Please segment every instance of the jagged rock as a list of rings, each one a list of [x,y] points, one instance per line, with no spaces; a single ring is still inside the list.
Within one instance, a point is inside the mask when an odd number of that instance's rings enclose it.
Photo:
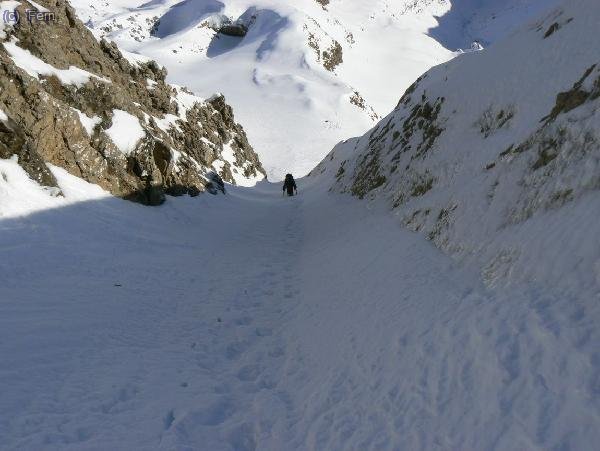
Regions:
[[[338,41],[334,41],[331,47],[327,50],[323,51],[322,55],[323,61],[323,66],[329,71],[334,71],[337,66],[343,63],[343,50]]]
[[[116,195],[155,206],[164,200],[164,193],[196,195],[207,190],[214,193],[215,177],[210,174],[218,169],[218,175],[228,182],[235,183],[234,171],[247,177],[256,177],[264,171],[241,126],[235,122],[232,110],[221,95],[205,102],[183,89],[165,83],[166,71],[154,62],[143,63],[131,62],[124,57],[114,43],[103,40],[98,42],[78,19],[70,6],[63,0],[40,0],[43,6],[54,12],[56,20],[51,23],[22,21],[14,27],[6,27],[4,42],[30,52],[32,56],[52,66],[46,73],[33,76],[21,67],[4,45],[0,45],[0,108],[8,118],[0,127],[0,154],[4,159],[16,153],[20,163],[32,178],[45,185],[56,186],[56,181],[44,163],[50,163],[64,168],[72,174],[99,185]],[[107,133],[114,124],[117,110],[138,122],[144,137],[138,140],[133,149],[123,152]],[[73,83],[60,79],[72,66],[91,74],[84,82]],[[224,146],[232,150],[235,161],[226,161],[222,156]],[[31,6],[24,3],[19,8],[23,11]],[[87,130],[84,121],[92,125]]]
[[[314,50],[317,61],[321,63],[326,70],[333,72],[337,66],[343,63],[343,49],[340,43],[319,29],[321,37],[316,36],[313,32],[308,31],[306,24],[304,28],[307,33],[308,42],[308,46]],[[330,44],[328,50],[321,51],[322,40],[329,41]]]
[[[586,70],[581,79],[577,81],[569,91],[559,93],[556,98],[556,102],[554,107],[550,114],[542,120],[552,121],[556,119],[560,114],[568,112],[582,105],[589,100],[594,100],[600,96],[600,75],[596,75],[592,88],[590,91],[583,89],[583,84],[599,65],[595,64]]]
[[[26,143],[27,137],[21,128],[13,121],[9,119],[0,122],[0,158],[7,159],[16,154],[19,163],[31,178],[44,186],[53,187],[57,187],[57,183],[55,178],[37,152]]]

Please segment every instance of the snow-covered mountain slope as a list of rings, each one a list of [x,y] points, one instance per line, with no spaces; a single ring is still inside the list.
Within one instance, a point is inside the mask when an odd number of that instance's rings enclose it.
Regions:
[[[333,189],[372,199],[386,199],[403,224],[426,235],[436,245],[459,258],[475,257],[488,283],[493,284],[506,277],[559,283],[576,291],[582,286],[599,288],[600,282],[600,239],[598,193],[600,185],[600,50],[595,43],[600,14],[600,4],[592,0],[570,1],[483,52],[467,54],[431,70],[408,90],[394,111],[363,137],[349,140],[337,146],[313,174],[326,182],[334,179]]]
[[[34,183],[14,161],[0,160],[0,435],[0,450],[84,451],[191,450],[230,451],[257,450],[403,451],[460,450],[589,450],[600,440],[599,302],[581,287],[565,296],[550,285],[530,283],[492,289],[483,286],[478,273],[457,265],[419,235],[401,229],[386,209],[327,191],[315,181],[299,180],[300,197],[282,198],[279,185],[260,184],[253,189],[231,187],[228,196],[179,197],[152,209],[119,200],[56,167],[51,168],[66,197],[54,198]],[[566,253],[573,250],[567,236],[560,236]],[[587,203],[591,213],[598,211],[598,198]],[[555,226],[546,221],[548,233],[556,237]]]
[[[80,17],[99,36],[114,40],[124,49],[152,57],[169,69],[170,81],[188,86],[203,97],[218,91],[223,92],[236,111],[271,178],[280,178],[288,171],[304,175],[340,140],[363,132],[372,126],[374,120],[390,111],[396,98],[420,75],[432,66],[452,58],[457,45],[468,49],[473,39],[488,43],[528,18],[532,11],[552,4],[555,0],[473,0],[466,3],[446,0],[400,0],[396,1],[328,0],[166,0],[144,1],[107,0],[100,5],[89,0],[72,0]],[[216,33],[228,21],[238,22],[248,27],[248,34],[242,38]],[[449,43],[451,52],[442,46]]]

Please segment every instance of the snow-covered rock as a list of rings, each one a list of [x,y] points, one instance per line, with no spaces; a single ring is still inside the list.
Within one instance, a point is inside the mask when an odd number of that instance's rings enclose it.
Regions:
[[[24,18],[28,8],[46,8],[54,14],[52,22],[22,20],[18,26],[6,26],[0,48],[0,108],[3,112],[0,128],[0,158],[10,158],[13,154],[34,180],[46,186],[56,186],[56,182],[46,163],[54,164],[119,196],[151,204],[161,203],[165,193],[195,195],[206,190],[213,192],[222,184],[221,178],[227,182],[252,185],[264,177],[264,171],[241,126],[236,123],[231,109],[221,95],[205,100],[180,87],[165,83],[166,70],[147,59],[123,55],[115,44],[97,40],[77,18],[72,8],[63,0],[55,2],[43,1],[44,5],[23,3],[9,5],[15,15]]]

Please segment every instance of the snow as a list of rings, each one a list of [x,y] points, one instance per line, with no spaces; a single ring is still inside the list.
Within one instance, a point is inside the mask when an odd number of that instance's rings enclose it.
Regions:
[[[89,117],[79,110],[75,108],[72,108],[77,114],[81,124],[86,131],[87,135],[91,137],[93,133],[93,130],[95,126],[101,123],[101,118],[98,116]]]
[[[600,60],[595,38],[600,8],[595,0],[570,0],[560,9],[478,52],[468,52],[432,70],[415,90],[414,99],[444,97],[443,131],[431,152],[421,158],[405,153],[412,169],[400,170],[363,202],[336,192],[349,186],[357,162],[369,147],[370,134],[341,143],[306,179],[297,179],[299,196],[282,198],[281,184],[260,182],[251,188],[228,186],[227,195],[169,198],[163,206],[150,208],[119,199],[51,165],[64,197],[31,181],[14,158],[0,161],[0,387],[0,436],[5,449],[84,450],[437,450],[592,449],[600,439],[600,215],[598,146],[593,144],[581,155],[576,144],[599,138],[597,99],[560,116],[555,123],[575,138],[568,152],[557,156],[560,171],[532,172],[528,153],[495,160],[507,146],[527,139],[553,107],[557,93],[569,90],[591,64]],[[276,32],[269,21],[258,23],[254,39],[208,61],[208,71],[189,73],[189,77],[221,79],[221,89],[234,82],[232,99],[253,107],[255,129],[274,134],[273,142],[321,146],[353,118],[336,99],[348,87],[331,75],[316,70],[307,57],[295,72],[282,55],[297,56],[302,10],[309,2],[230,1],[222,8],[237,18],[254,2],[285,19]],[[449,11],[447,0],[399,2],[406,28],[412,42],[432,43],[416,30],[431,30],[435,8]],[[356,8],[357,29],[377,30],[388,19],[397,32],[388,2],[330,2],[327,12]],[[144,135],[137,117],[116,109],[108,135],[126,155]],[[411,199],[390,214],[390,202],[412,171],[428,171],[437,178],[431,191]],[[453,205],[454,220],[435,247],[425,234],[432,222],[417,215],[416,233],[407,230],[405,216],[431,208],[433,218]],[[296,171],[308,166],[319,151],[300,153],[295,144],[269,162],[273,175],[286,164]],[[136,9],[129,0],[110,2],[119,14],[168,13],[176,2],[157,0]],[[514,119],[484,138],[477,121],[499,108],[513,111]],[[169,24],[169,37],[140,44],[161,46],[204,31],[189,23],[177,34],[174,21]],[[313,132],[305,114],[339,111],[339,117]],[[545,209],[548,197],[572,188],[572,200]],[[179,112],[182,116],[197,97],[178,89]],[[253,61],[252,76],[265,91],[244,84],[246,62]],[[402,126],[405,112],[401,106],[382,122]],[[450,37],[472,39],[474,19]],[[225,144],[219,169],[236,158],[230,144]],[[556,19],[564,23],[556,35],[543,40],[544,32]],[[309,12],[335,28],[314,0]],[[347,160],[346,173],[333,183],[342,160]],[[382,153],[381,166],[389,171],[391,154]],[[201,57],[185,64],[188,70],[200,68]],[[398,61],[410,59],[408,43]],[[277,104],[266,117],[256,112]],[[510,8],[533,2],[504,2]],[[99,22],[105,13],[89,9]],[[357,33],[355,47],[366,40]],[[260,59],[249,59],[261,47]],[[496,161],[495,171],[482,169]],[[373,60],[386,58],[373,50]],[[259,95],[273,96],[256,104]],[[172,149],[175,162],[182,156]]]
[[[145,132],[140,123],[137,117],[123,110],[113,109],[112,126],[104,132],[106,133],[121,152],[125,155],[129,155],[136,147],[139,141],[145,137]]]
[[[474,41],[481,43],[486,47],[509,35],[518,26],[534,20],[562,2],[561,0],[464,0],[458,1],[442,0],[444,14],[439,14],[438,25],[430,30],[429,34],[450,50],[469,48]]]
[[[9,10],[10,11],[14,11],[17,7],[21,5],[21,1],[11,0],[5,0],[1,2],[0,3],[0,9],[3,11]]]
[[[180,117],[172,114],[165,114],[163,118],[158,118],[154,117],[154,120],[158,127],[165,132],[169,132],[169,129],[174,128],[181,132],[180,126],[176,122],[180,120]]]
[[[3,121],[7,121],[8,119],[8,117],[4,111],[0,110],[0,120]]]
[[[16,155],[9,159],[0,159],[0,230],[8,232],[2,221],[9,219],[17,220],[39,212],[51,209],[59,209],[80,202],[88,202],[110,197],[110,195],[97,186],[90,184],[70,175],[63,169],[50,165],[51,172],[61,180],[61,188],[65,196],[55,196],[53,190],[39,185],[27,176],[23,169],[19,165]],[[5,297],[0,298],[5,301]]]
[[[158,83],[153,80],[149,79],[146,80],[147,84],[147,88],[150,90],[154,89],[157,84]]]
[[[48,9],[37,3],[31,0],[27,0],[37,11],[42,12],[50,12]]]
[[[219,174],[226,163],[229,163],[235,183],[239,186],[247,187],[251,187],[262,181],[264,177],[260,174],[253,176],[247,177],[239,172],[240,167],[236,165],[236,160],[233,149],[231,146],[232,142],[224,143],[220,160],[213,162],[213,166]],[[243,165],[240,169],[245,169]],[[206,140],[207,144],[211,142]],[[203,142],[206,138],[202,138]]]
[[[0,22],[0,39],[5,39],[6,37],[4,33],[4,27],[15,25],[17,17],[15,16],[14,12],[21,3],[21,2],[13,0],[6,0],[1,2],[0,3],[0,14],[2,15],[2,19]]]
[[[63,84],[71,84],[79,87],[84,85],[92,77],[104,82],[110,82],[109,80],[97,76],[77,67],[72,66],[68,69],[58,69],[36,57],[27,50],[22,48],[17,45],[18,40],[13,37],[12,41],[3,43],[4,47],[16,65],[38,80],[40,75],[47,76],[55,75]]]
[[[146,63],[152,60],[151,59],[151,58],[138,54],[134,52],[130,52],[121,48],[119,49],[124,58],[127,59],[129,63],[135,66],[139,65],[141,63]]]
[[[0,12],[1,16],[0,25],[0,40],[4,40],[6,38],[5,29],[7,27],[13,26],[16,21],[16,16],[15,18],[14,12],[21,3],[18,1],[10,0],[0,1]]]
[[[228,187],[229,195],[171,198],[161,207],[149,208],[119,200],[57,168],[52,167],[66,198],[51,197],[28,178],[13,160],[0,160],[0,234],[2,295],[0,299],[0,382],[5,389],[0,400],[0,434],[7,449],[208,449],[212,450],[519,449],[587,449],[600,438],[597,349],[600,338],[598,292],[584,288],[562,293],[555,284],[528,283],[486,289],[479,273],[452,261],[417,234],[401,229],[381,204],[366,204],[328,191],[318,181],[298,180],[300,196],[282,199],[280,186],[263,183],[252,189]],[[563,232],[553,244],[565,253],[594,252],[588,242],[572,248],[566,212],[555,212],[539,221]],[[574,204],[572,209],[596,219],[600,206],[597,196]],[[532,264],[547,264],[531,254]],[[564,266],[568,276],[578,269]]]
[[[219,159],[214,161],[213,160],[212,167],[216,172],[218,175],[224,169],[225,165],[225,161]]]
[[[181,86],[175,85],[171,85],[175,88],[176,92],[175,100],[176,100],[178,107],[178,113],[181,119],[186,120],[187,111],[193,107],[197,103],[203,103],[205,100],[189,92],[186,92]]]
[[[170,150],[173,163],[174,166],[176,171],[178,170],[178,164],[181,158],[182,154],[178,151],[176,149],[172,149],[172,147]]]

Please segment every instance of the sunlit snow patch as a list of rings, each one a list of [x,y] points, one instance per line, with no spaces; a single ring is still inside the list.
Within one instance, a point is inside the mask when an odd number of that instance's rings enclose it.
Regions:
[[[125,111],[116,109],[113,111],[112,126],[108,129],[104,131],[123,154],[128,155],[134,150],[138,142],[145,136],[145,132],[139,122],[138,118]]]
[[[231,141],[223,145],[223,149],[221,155],[223,161],[229,163],[234,180],[237,186],[251,187],[255,185],[263,179],[262,173],[254,176],[247,177],[239,172],[245,170],[248,163],[247,162],[240,166],[236,165],[236,160],[233,148],[231,146]],[[221,160],[212,165],[220,171],[224,165]]]
[[[3,44],[6,50],[15,64],[26,72],[31,76],[39,80],[39,75],[48,76],[54,75],[64,84],[69,85],[81,86],[88,82],[91,76],[104,82],[110,82],[108,79],[97,76],[77,67],[72,66],[68,69],[59,69],[43,61],[32,54],[27,50],[17,46],[18,39],[14,38],[11,41]]]

